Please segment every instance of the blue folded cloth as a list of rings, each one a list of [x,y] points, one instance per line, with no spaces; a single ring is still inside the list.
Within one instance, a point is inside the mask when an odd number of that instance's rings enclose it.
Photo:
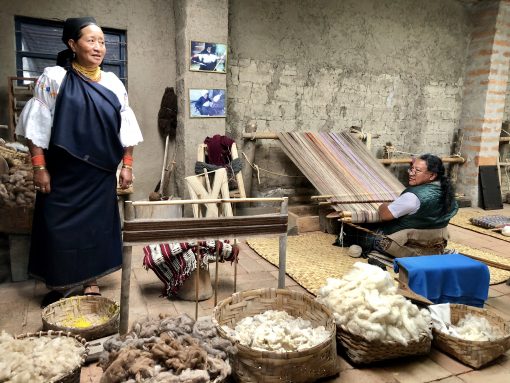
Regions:
[[[400,265],[408,271],[408,286],[415,292],[427,298],[435,303],[458,303],[482,307],[488,296],[490,275],[487,265],[471,258],[458,254],[449,254],[445,255],[438,255],[398,258],[394,260],[394,270],[398,273]]]

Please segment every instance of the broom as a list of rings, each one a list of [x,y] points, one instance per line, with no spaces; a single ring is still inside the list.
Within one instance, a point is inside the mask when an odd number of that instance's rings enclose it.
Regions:
[[[165,139],[165,146],[163,162],[161,174],[161,178],[154,191],[150,193],[149,198],[150,201],[160,200],[164,197],[165,173],[168,172],[167,164],[168,158],[168,147],[170,138],[175,139],[177,123],[177,97],[173,87],[167,87],[162,98],[160,109],[158,113],[158,129],[161,137]],[[172,168],[173,166],[173,160],[172,162]]]

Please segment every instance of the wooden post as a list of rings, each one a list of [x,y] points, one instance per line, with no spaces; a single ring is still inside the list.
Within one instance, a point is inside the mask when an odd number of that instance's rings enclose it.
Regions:
[[[119,332],[122,336],[127,333],[129,324],[129,308],[130,286],[131,265],[132,255],[132,246],[123,246],[122,270],[121,279],[120,315],[119,328]],[[124,205],[124,221],[134,220],[135,216],[134,206],[131,201],[126,201]]]
[[[127,333],[129,324],[129,304],[130,282],[131,267],[132,251],[132,246],[124,246],[123,249],[122,272],[121,277],[121,292],[120,313],[119,334],[123,335]]]
[[[237,292],[236,291],[237,283],[237,269],[238,259],[239,258],[235,257],[234,262],[234,286],[233,293]],[[237,246],[237,240],[235,237],[234,242],[234,246]]]
[[[278,284],[278,288],[285,288],[286,264],[286,255],[287,237],[287,233],[279,235],[279,267]],[[281,204],[281,208],[280,213],[282,215],[288,215],[288,199],[286,196]]]
[[[198,306],[199,298],[198,300],[199,294],[199,287],[200,271],[201,253],[201,249],[199,244],[197,244],[197,255],[196,259],[197,265],[196,270],[196,274],[195,295],[195,322],[198,318]]]
[[[256,140],[247,140],[245,139],[242,150],[248,162],[244,167],[243,172],[243,176],[245,192],[247,196],[252,196],[252,184],[253,170],[249,163],[254,164]],[[255,133],[257,129],[257,123],[251,123],[246,126],[246,133]]]
[[[219,243],[217,242],[216,256],[215,263],[216,266],[215,271],[215,278],[214,297],[214,306],[218,305],[217,304],[217,300],[218,284],[218,278],[219,270],[218,272],[219,260],[220,252],[219,248]]]

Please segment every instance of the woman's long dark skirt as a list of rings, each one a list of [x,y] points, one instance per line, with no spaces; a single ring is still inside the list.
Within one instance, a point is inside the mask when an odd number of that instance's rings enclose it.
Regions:
[[[79,285],[119,269],[122,262],[122,251],[120,221],[116,192],[116,175],[88,164],[71,156],[67,151],[53,146],[46,154],[47,166],[51,179],[51,193],[47,194],[37,193],[34,214],[28,271],[31,276],[44,281],[49,288],[64,289]]]

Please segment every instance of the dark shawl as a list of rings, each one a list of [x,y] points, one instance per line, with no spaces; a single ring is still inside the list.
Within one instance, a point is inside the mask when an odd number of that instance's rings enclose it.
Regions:
[[[58,93],[51,139],[46,155],[47,166],[51,179],[51,194],[38,193],[35,206],[29,263],[29,274],[46,282],[47,287],[67,288],[84,283],[120,268],[122,260],[122,250],[120,224],[116,192],[116,169],[123,155],[123,149],[118,134],[120,127],[120,104],[115,94],[102,86],[86,81],[70,69]]]

